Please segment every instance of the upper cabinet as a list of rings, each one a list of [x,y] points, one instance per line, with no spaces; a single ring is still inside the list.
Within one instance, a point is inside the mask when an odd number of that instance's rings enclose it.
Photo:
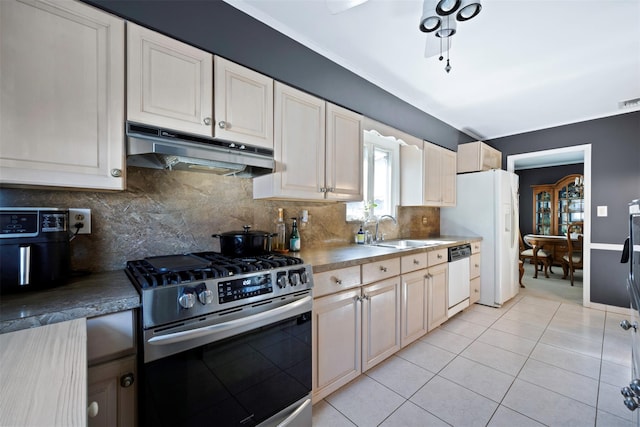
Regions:
[[[118,190],[124,189],[124,21],[80,2],[34,1],[0,1],[0,181],[4,184],[14,184]]]
[[[274,111],[273,103],[274,84],[273,79],[217,56],[214,56],[214,114],[215,118],[214,137],[236,142],[244,143],[269,149],[273,149],[274,134],[273,135]]]
[[[484,171],[494,169],[501,169],[502,165],[502,153],[494,148],[480,141],[463,144],[458,145],[457,162],[457,172],[460,173]]]
[[[128,120],[264,148],[273,149],[273,79],[212,54],[140,26],[128,22],[127,27],[128,58],[127,75],[127,92]]]
[[[410,144],[402,147],[401,154],[401,205],[406,206],[455,206],[456,200],[456,153],[431,143],[424,141],[423,145]]]
[[[294,199],[305,200],[362,200],[362,135],[361,116],[348,110],[333,105],[306,93],[275,81],[275,92],[274,159],[276,163],[275,173],[254,178],[254,198]]]
[[[128,120],[206,136],[212,136],[213,114],[213,58],[211,54],[153,31],[128,22],[127,27],[127,114]]]

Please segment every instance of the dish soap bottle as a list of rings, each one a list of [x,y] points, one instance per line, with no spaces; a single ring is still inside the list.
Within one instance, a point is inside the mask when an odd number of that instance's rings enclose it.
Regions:
[[[300,251],[301,246],[300,237],[297,224],[297,218],[290,218],[293,220],[292,229],[290,237],[290,250],[294,252]]]
[[[275,242],[273,250],[277,252],[287,252],[286,245],[286,228],[283,217],[283,208],[278,208],[278,218],[275,227],[275,231],[276,235],[275,238]]]
[[[357,244],[364,244],[365,242],[365,234],[362,227],[362,225],[361,223],[359,231],[357,232],[356,241]]]

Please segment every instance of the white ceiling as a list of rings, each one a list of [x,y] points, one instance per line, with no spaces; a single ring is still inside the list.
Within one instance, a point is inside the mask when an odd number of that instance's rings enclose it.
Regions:
[[[470,21],[458,23],[457,34],[453,36],[450,54],[452,69],[448,75],[437,55],[425,59],[425,43],[430,42],[429,49],[438,50],[436,38],[417,30],[423,5],[421,0],[369,0],[361,5],[335,15],[330,14],[324,0],[224,0],[228,3],[303,44],[429,114],[479,139],[489,139],[638,110],[640,105],[620,110],[618,102],[640,97],[640,0],[483,0],[481,13]]]

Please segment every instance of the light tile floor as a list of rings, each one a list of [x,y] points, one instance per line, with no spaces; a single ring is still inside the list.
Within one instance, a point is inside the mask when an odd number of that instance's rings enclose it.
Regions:
[[[313,408],[313,425],[317,427],[330,426],[567,426],[632,426],[632,414],[623,404],[620,389],[630,381],[631,350],[629,333],[618,327],[625,315],[585,308],[574,303],[544,298],[526,289],[500,309],[477,305],[471,307],[318,403]]]

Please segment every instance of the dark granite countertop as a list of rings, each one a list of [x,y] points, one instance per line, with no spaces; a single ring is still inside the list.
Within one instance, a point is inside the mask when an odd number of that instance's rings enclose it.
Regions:
[[[61,322],[78,318],[88,318],[137,308],[140,304],[140,296],[123,270],[98,273],[72,279],[69,283],[46,290],[4,295],[0,296],[0,333],[4,333]]]
[[[67,284],[42,291],[4,295],[0,299],[0,334],[80,318],[88,318],[138,308],[140,304],[140,296],[122,269],[108,272],[96,273],[73,279]],[[480,241],[480,237],[450,236],[439,236],[432,239],[446,242],[439,245],[425,248],[399,249],[353,244],[349,245],[316,249],[307,249],[292,255],[297,256],[313,266],[313,271],[317,273],[420,252],[425,252],[444,248],[458,244]]]

